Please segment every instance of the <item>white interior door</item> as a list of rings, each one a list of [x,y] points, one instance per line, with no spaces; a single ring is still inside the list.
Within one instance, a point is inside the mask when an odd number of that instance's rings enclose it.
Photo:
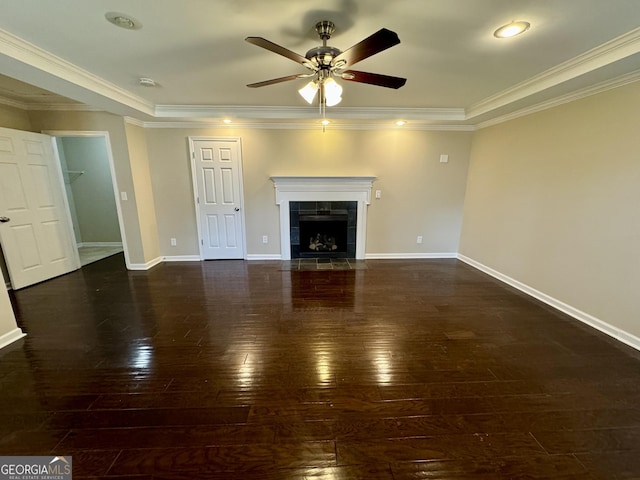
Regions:
[[[0,239],[13,289],[17,289],[64,274],[79,268],[79,264],[57,162],[54,155],[51,137],[40,134],[0,128],[0,218]]]
[[[191,138],[191,143],[195,198],[197,212],[201,259],[243,259],[245,251],[244,225],[242,207],[242,185],[240,139],[213,139]]]

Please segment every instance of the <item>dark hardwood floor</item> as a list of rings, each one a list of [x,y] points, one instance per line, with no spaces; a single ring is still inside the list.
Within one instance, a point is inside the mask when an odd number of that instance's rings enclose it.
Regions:
[[[17,292],[12,296],[20,325],[29,336],[0,351],[0,455],[71,455],[75,478],[164,479],[368,479],[640,479],[640,354],[455,260],[367,261],[364,270],[293,271],[276,262],[227,261],[160,265],[147,272],[126,272],[121,254],[65,276]]]

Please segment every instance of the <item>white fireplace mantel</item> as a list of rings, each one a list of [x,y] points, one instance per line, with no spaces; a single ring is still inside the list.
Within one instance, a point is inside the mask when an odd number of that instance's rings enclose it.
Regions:
[[[371,176],[271,176],[275,188],[276,204],[280,206],[280,222],[281,256],[282,260],[291,260],[290,227],[290,213],[289,202],[294,201],[354,201],[358,202],[356,233],[356,259],[365,259],[366,231],[366,210],[371,201],[371,191],[373,182],[377,177]]]

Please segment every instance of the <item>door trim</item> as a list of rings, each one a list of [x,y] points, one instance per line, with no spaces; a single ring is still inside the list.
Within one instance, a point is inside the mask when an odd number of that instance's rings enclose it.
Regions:
[[[106,151],[109,164],[119,226],[121,234],[126,268],[132,270],[127,244],[126,233],[124,223],[121,202],[115,169],[114,159],[111,144],[110,136],[108,131],[79,131],[57,130],[46,130],[41,132],[51,136],[57,161],[60,172],[60,178],[63,183],[64,181],[61,171],[61,166],[55,137],[101,137],[105,139]],[[71,214],[68,202],[65,195],[65,202],[67,209],[67,213],[70,219]],[[76,243],[76,256],[77,254],[77,245]],[[73,239],[75,244],[75,235]],[[62,186],[64,189],[64,182]],[[78,264],[80,264],[79,257]]]
[[[241,240],[243,251],[243,259],[247,260],[246,229],[244,203],[244,192],[243,185],[244,181],[243,172],[243,161],[241,137],[220,137],[198,136],[189,136],[188,138],[191,169],[193,199],[196,222],[198,247],[200,260],[204,260],[204,256],[202,244],[202,233],[203,229],[200,219],[200,210],[198,200],[198,193],[195,159],[195,153],[194,142],[199,141],[212,141],[233,142],[237,143],[239,155],[238,168],[239,183],[240,209]]]

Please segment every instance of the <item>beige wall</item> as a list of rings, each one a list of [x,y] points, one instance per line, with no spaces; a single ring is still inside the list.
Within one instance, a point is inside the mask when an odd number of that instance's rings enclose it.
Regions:
[[[404,130],[357,131],[285,130],[256,129],[252,130],[222,128],[218,129],[146,129],[161,252],[162,256],[198,255],[197,236],[188,142],[188,136],[240,137],[242,142],[247,248],[249,255],[280,254],[279,225],[279,212],[270,175],[319,175],[334,176],[371,175],[379,177],[373,188],[382,190],[382,199],[373,201],[368,211],[367,254],[403,254],[456,253],[458,248],[471,137],[471,132],[428,132]],[[442,153],[449,154],[449,163],[440,163],[439,158]],[[269,235],[269,245],[263,245],[261,241],[263,235]],[[423,245],[416,244],[417,235],[423,235]],[[170,247],[171,237],[177,238],[177,247]]]
[[[149,160],[144,129],[130,124],[126,124],[126,133],[132,177],[136,194],[137,215],[143,249],[144,263],[152,262],[160,257],[156,213],[151,182]]]
[[[640,82],[479,131],[474,136],[466,197],[460,252],[470,258],[613,326],[640,337],[640,175]]]
[[[5,105],[0,104],[0,127],[26,131],[33,131],[27,111]]]

